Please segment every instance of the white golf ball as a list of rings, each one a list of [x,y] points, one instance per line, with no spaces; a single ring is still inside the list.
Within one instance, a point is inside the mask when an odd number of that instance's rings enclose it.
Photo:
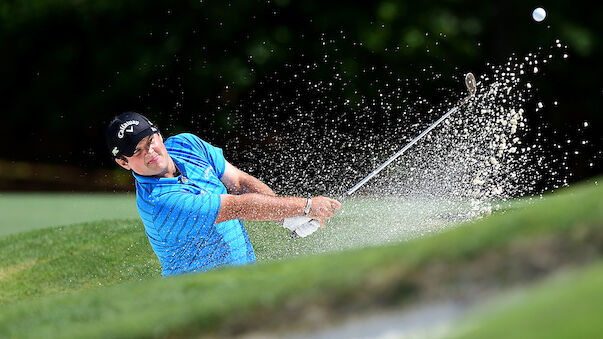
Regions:
[[[540,22],[544,20],[546,16],[546,12],[543,8],[539,7],[533,10],[532,16],[535,21]]]

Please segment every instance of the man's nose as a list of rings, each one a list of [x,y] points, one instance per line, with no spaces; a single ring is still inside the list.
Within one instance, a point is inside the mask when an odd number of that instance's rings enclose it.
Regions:
[[[144,150],[144,156],[147,157],[152,156],[154,152],[153,148],[150,145],[149,147],[145,147]]]
[[[148,144],[147,152],[150,152],[152,149],[154,152],[154,142],[152,142]]]

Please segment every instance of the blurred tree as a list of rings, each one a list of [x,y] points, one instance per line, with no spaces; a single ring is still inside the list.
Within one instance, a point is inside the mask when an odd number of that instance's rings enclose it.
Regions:
[[[601,22],[598,10],[586,11],[576,3],[549,0],[538,4],[548,9],[549,17],[539,25],[529,17],[534,4],[521,1],[499,2],[466,1],[412,2],[393,0],[355,3],[340,1],[193,1],[169,2],[154,0],[112,1],[32,0],[27,2],[7,1],[0,4],[0,66],[2,99],[0,106],[5,119],[0,131],[11,140],[11,147],[1,149],[0,158],[53,163],[72,163],[89,169],[99,167],[112,168],[113,164],[105,153],[104,128],[114,114],[128,110],[138,110],[155,118],[168,134],[185,130],[198,132],[219,143],[238,134],[236,119],[244,120],[249,111],[240,109],[241,98],[257,92],[269,93],[275,85],[262,82],[267,75],[277,73],[289,78],[292,65],[320,63],[311,76],[315,79],[331,79],[338,71],[345,80],[344,98],[354,101],[365,95],[376,95],[379,89],[370,86],[370,80],[395,76],[410,79],[425,79],[425,68],[441,74],[440,80],[426,81],[420,91],[424,97],[435,99],[442,94],[440,88],[453,88],[454,77],[470,68],[479,74],[487,68],[486,62],[501,63],[513,53],[521,54],[549,45],[558,37],[569,45],[571,57],[566,64],[550,66],[547,79],[563,79],[564,87],[555,81],[544,80],[537,84],[548,101],[566,102],[548,113],[547,122],[570,134],[578,123],[586,120],[601,126],[600,109],[602,101],[601,72]],[[601,135],[592,129],[587,136],[600,144],[581,157],[600,156]],[[576,178],[592,175],[601,169],[580,167]],[[374,72],[362,72],[372,65],[379,65]],[[333,60],[324,63],[325,54]]]

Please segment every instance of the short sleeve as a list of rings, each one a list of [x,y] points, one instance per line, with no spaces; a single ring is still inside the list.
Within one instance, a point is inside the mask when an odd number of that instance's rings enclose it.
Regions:
[[[222,178],[225,170],[225,160],[222,149],[214,146],[207,142],[192,134],[188,133],[183,133],[183,136],[190,140],[193,146],[198,148],[202,152],[206,154],[209,161],[214,168],[218,177],[218,178]]]
[[[212,229],[220,209],[221,203],[221,198],[219,194],[195,194],[184,192],[173,192],[164,194],[157,198],[153,213],[154,217],[154,221],[159,237],[166,241],[172,241],[183,240],[191,236],[202,237],[207,235]]]

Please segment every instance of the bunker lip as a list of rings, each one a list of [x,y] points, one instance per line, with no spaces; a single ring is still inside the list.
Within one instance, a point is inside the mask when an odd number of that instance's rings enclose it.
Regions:
[[[503,247],[487,250],[479,256],[466,262],[454,262],[434,261],[425,266],[408,271],[393,268],[373,273],[381,277],[369,277],[353,295],[347,295],[344,306],[334,298],[327,298],[327,302],[306,301],[290,304],[276,314],[259,311],[249,318],[243,317],[234,322],[226,321],[216,333],[229,337],[270,337],[289,336],[297,338],[322,337],[319,330],[343,328],[347,322],[360,317],[377,317],[393,313],[415,314],[427,305],[436,305],[433,310],[427,309],[422,316],[430,317],[429,311],[438,312],[438,307],[454,301],[457,307],[443,320],[451,320],[485,301],[521,286],[545,279],[558,272],[588,265],[599,258],[597,249],[603,246],[603,228],[587,230],[572,230],[537,237],[530,242],[520,238],[512,240]],[[310,315],[320,313],[320,317]],[[258,328],[257,324],[264,324]],[[381,281],[375,285],[376,280]]]

